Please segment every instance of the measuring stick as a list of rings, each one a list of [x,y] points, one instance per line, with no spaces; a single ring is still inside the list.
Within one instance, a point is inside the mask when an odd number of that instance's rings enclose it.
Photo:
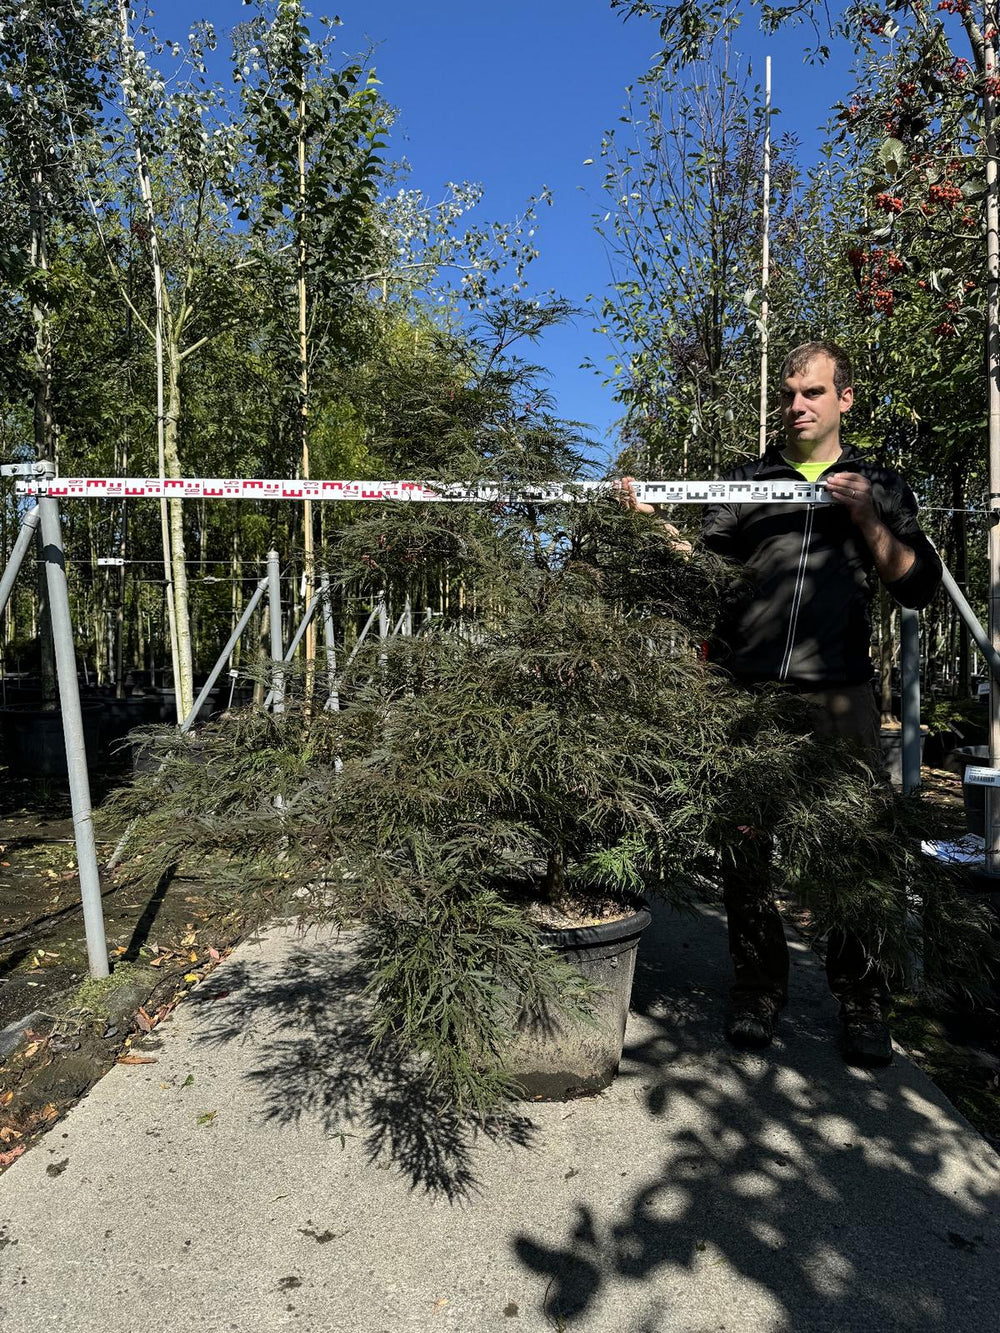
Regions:
[[[613,494],[611,481],[588,481],[520,486],[515,492],[494,483],[462,484],[409,481],[343,480],[118,478],[104,477],[59,477],[51,479],[30,478],[16,481],[16,490],[21,495],[76,499],[215,499],[248,500],[382,501],[480,503],[555,503],[579,501]],[[773,480],[769,481],[652,481],[632,483],[637,501],[653,504],[718,504],[751,503],[830,504],[824,485],[804,481]]]

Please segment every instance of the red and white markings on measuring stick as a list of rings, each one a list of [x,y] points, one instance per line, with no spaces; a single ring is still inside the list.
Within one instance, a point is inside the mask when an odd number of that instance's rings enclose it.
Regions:
[[[145,498],[261,500],[279,499],[352,502],[379,501],[478,503],[548,503],[576,501],[613,493],[610,481],[587,481],[519,486],[515,492],[490,483],[468,485],[410,481],[246,479],[217,479],[59,477],[48,480],[30,479],[15,482],[18,494],[75,499],[136,499]],[[662,481],[634,482],[636,500],[653,504],[783,503],[798,504],[830,503],[824,486],[803,481]]]

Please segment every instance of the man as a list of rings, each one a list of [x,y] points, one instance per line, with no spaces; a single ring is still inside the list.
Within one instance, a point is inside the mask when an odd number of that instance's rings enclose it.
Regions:
[[[918,525],[916,500],[903,478],[840,443],[841,421],[853,404],[850,362],[842,349],[832,342],[809,342],[792,350],[781,368],[781,418],[786,442],[727,474],[727,479],[823,481],[832,505],[740,504],[705,507],[701,540],[711,550],[744,566],[750,578],[724,614],[713,656],[741,682],[782,682],[807,700],[815,733],[848,737],[875,754],[879,748],[879,717],[872,686],[870,605],[876,576],[903,607],[923,608],[941,583],[941,562]],[[765,831],[747,829],[723,855],[723,890],[735,976],[726,1023],[726,1036],[737,1046],[762,1048],[770,1044],[787,993],[788,955],[781,919],[773,903],[770,882],[771,843]],[[892,1057],[885,982],[871,953],[853,932],[841,931],[828,941],[827,972],[831,988],[840,1000],[844,1055],[850,1062],[871,1066],[888,1065]],[[626,507],[651,514],[654,507],[637,503],[629,479],[623,479],[619,498]]]

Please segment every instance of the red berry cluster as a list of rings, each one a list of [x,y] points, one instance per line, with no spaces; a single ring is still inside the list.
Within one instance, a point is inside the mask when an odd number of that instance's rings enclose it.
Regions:
[[[970,12],[971,6],[967,0],[941,0],[937,6],[937,10],[960,15],[964,15]]]
[[[903,210],[904,204],[902,199],[887,192],[881,192],[876,195],[875,201],[876,207],[881,209],[890,214],[900,214]]]
[[[938,325],[932,331],[940,337],[953,337],[957,332],[956,328],[950,321],[943,321]]]
[[[957,58],[953,62],[948,71],[948,72],[955,81],[961,83],[968,77],[970,72],[968,59],[962,58]]]
[[[885,28],[886,16],[880,12],[870,12],[861,16],[860,22],[863,29],[877,36],[881,36],[884,32]]]
[[[928,195],[931,202],[935,204],[939,203],[950,210],[956,202],[957,203],[964,199],[960,188],[950,183],[940,183],[930,185]]]
[[[873,248],[869,253],[856,247],[847,250],[847,257],[852,266],[858,286],[855,298],[860,308],[865,311],[872,310],[892,316],[895,300],[895,292],[887,285],[890,273],[900,273],[904,268],[904,262],[892,251],[887,252],[881,248]],[[865,263],[870,263],[870,271],[866,279],[862,277],[862,270]]]

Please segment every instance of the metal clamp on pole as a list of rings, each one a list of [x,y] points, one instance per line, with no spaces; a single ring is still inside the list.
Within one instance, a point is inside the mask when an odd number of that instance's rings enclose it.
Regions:
[[[48,465],[43,461],[32,461],[32,462],[13,464],[0,464],[0,476],[6,476],[18,478],[34,478],[40,481],[46,478]],[[54,476],[54,472],[50,474]]]

